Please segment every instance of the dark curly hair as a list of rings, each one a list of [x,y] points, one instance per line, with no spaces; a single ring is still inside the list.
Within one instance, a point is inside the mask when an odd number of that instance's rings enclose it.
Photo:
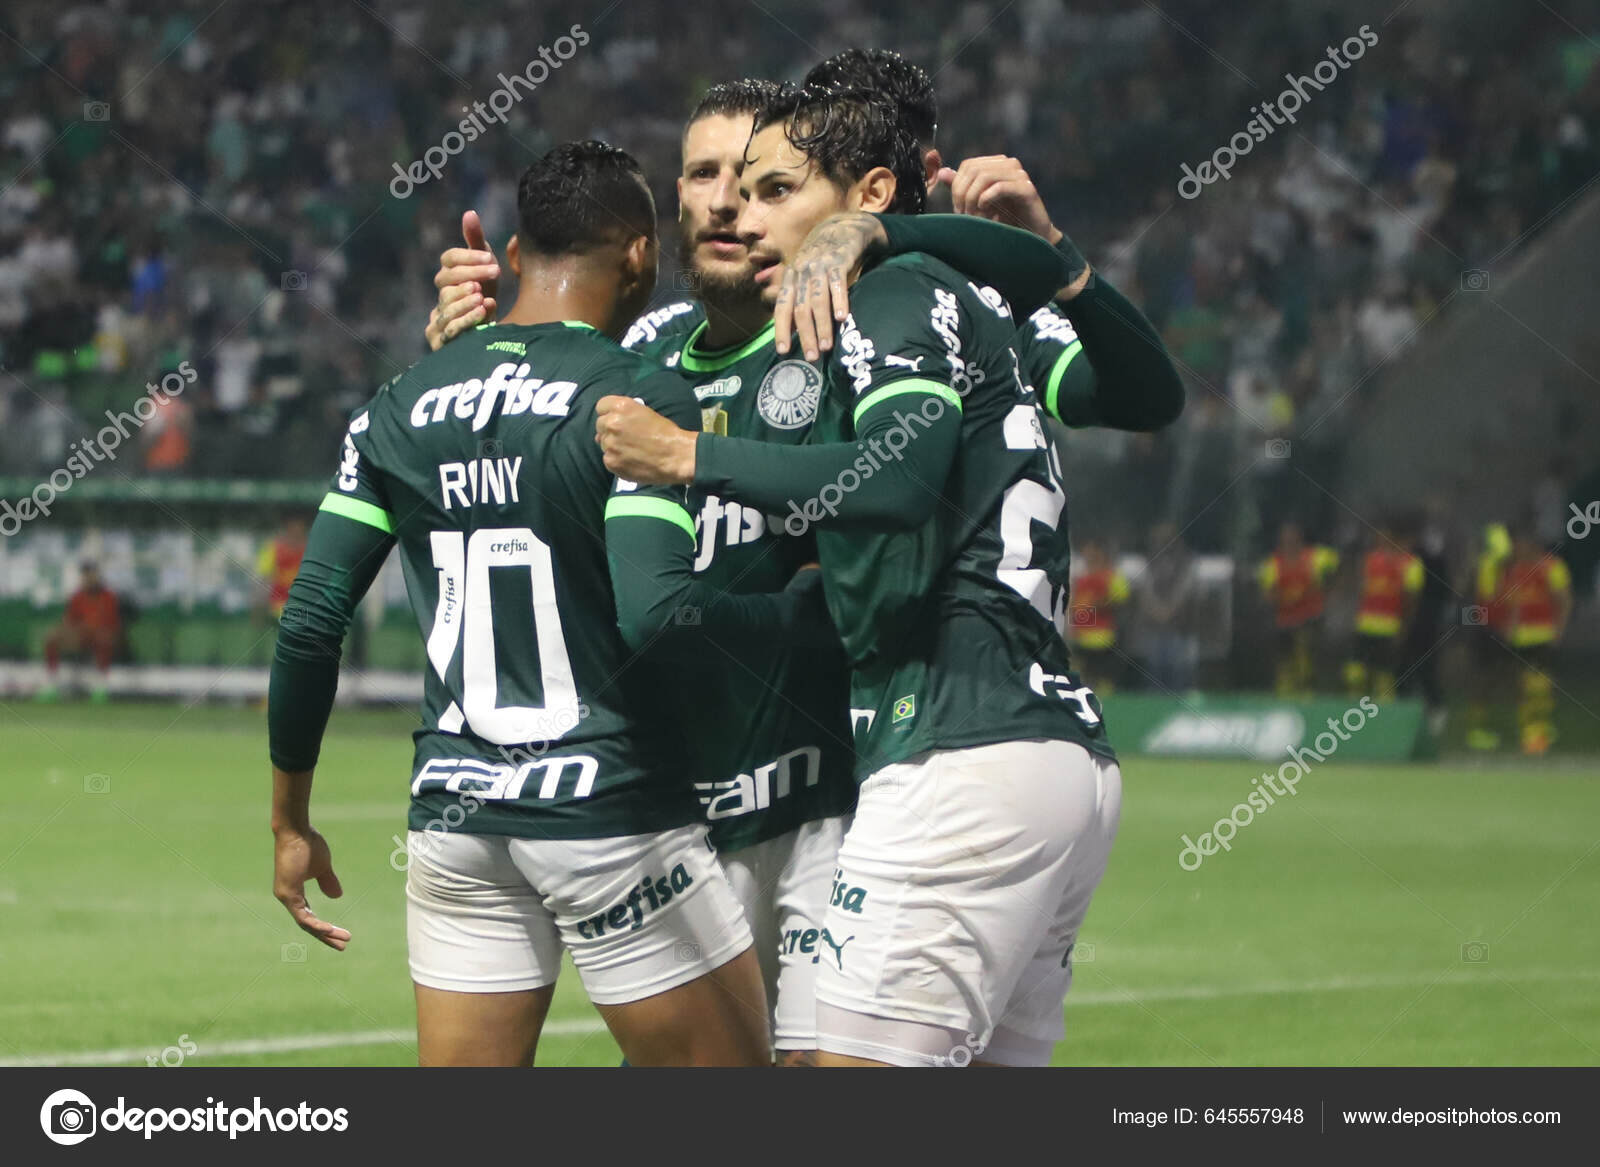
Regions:
[[[923,148],[931,148],[937,135],[938,107],[933,84],[926,70],[892,50],[852,48],[836,54],[813,67],[804,77],[804,85],[815,88],[858,89],[879,94],[895,103],[908,128]]]
[[[626,151],[596,139],[560,144],[549,151],[522,174],[518,188],[519,242],[524,250],[546,256],[581,254],[642,235],[654,239],[657,233],[654,201],[638,163]]]
[[[685,123],[685,131],[697,121],[710,116],[757,115],[782,91],[781,83],[761,79],[745,78],[716,84],[707,90]]]
[[[920,213],[926,205],[926,185],[919,143],[893,102],[874,90],[818,88],[787,86],[756,116],[755,131],[783,122],[788,142],[814,162],[821,173],[838,185],[849,185],[879,165],[892,170],[898,187],[889,211],[906,214]]]

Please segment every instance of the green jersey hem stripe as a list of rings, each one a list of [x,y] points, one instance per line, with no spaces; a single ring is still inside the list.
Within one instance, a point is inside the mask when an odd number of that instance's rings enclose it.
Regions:
[[[1053,367],[1048,383],[1045,398],[1045,408],[1050,415],[1060,420],[1060,414],[1058,408],[1058,394],[1061,382],[1068,368],[1082,351],[1082,341],[1075,339],[1065,349]]]
[[[660,519],[679,526],[694,540],[695,534],[693,521],[685,507],[669,500],[655,497],[629,497],[625,495],[616,495],[607,500],[604,515],[606,520],[618,517],[647,517]]]
[[[347,496],[331,492],[324,497],[319,509],[330,512],[373,527],[387,534],[392,534],[394,530],[392,520],[388,512],[373,504]]]
[[[764,328],[737,349],[696,356],[694,349],[707,328],[707,321],[702,321],[691,333],[682,350],[680,368],[692,372],[713,372],[727,367],[743,359],[767,344],[774,342],[775,324],[769,321]]]
[[[959,394],[948,386],[937,381],[922,379],[910,379],[896,382],[871,393],[856,405],[852,418],[853,424],[858,424],[864,413],[884,400],[896,396],[909,393],[926,393],[935,395],[961,411],[962,403]]]

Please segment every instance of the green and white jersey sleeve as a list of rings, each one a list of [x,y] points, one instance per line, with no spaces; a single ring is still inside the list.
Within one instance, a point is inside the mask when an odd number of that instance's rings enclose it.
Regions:
[[[1058,305],[1052,303],[1036,310],[1018,331],[1016,342],[1023,378],[1032,386],[1045,412],[1070,427],[1082,427],[1101,424],[1094,410],[1094,372],[1075,327]]]

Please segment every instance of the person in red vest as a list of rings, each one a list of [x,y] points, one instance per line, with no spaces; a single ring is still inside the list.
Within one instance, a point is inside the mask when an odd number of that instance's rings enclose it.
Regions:
[[[307,523],[303,517],[294,516],[286,519],[277,535],[264,544],[258,557],[257,572],[266,589],[266,606],[274,622],[280,619],[292,584],[299,570],[304,554],[307,531]]]
[[[1536,542],[1531,525],[1524,523],[1513,532],[1512,556],[1504,571],[1496,601],[1502,623],[1499,632],[1504,644],[1512,650],[1507,661],[1515,661],[1520,670],[1519,729],[1523,753],[1535,755],[1546,753],[1554,739],[1554,686],[1549,674],[1555,647],[1563,637],[1572,607],[1571,577],[1565,562]]]
[[[1085,570],[1072,581],[1068,626],[1068,638],[1075,667],[1096,690],[1102,693],[1111,691],[1120,678],[1120,655],[1117,651],[1117,612],[1129,599],[1130,591],[1127,577],[1115,567],[1103,544],[1090,540],[1081,548]]]
[[[1409,541],[1396,541],[1391,528],[1380,528],[1376,533],[1373,544],[1363,559],[1360,597],[1355,618],[1354,655],[1344,668],[1348,693],[1355,698],[1370,693],[1369,684],[1375,686],[1380,701],[1394,698],[1399,651],[1425,580],[1422,560],[1412,552]]]
[[[1338,568],[1339,556],[1332,548],[1305,543],[1299,525],[1289,522],[1282,524],[1276,551],[1262,563],[1258,578],[1265,597],[1275,607],[1275,646],[1277,691],[1280,696],[1309,696],[1312,690],[1314,651],[1324,609],[1326,580]]]
[[[49,701],[58,699],[60,694],[58,679],[62,655],[93,654],[98,676],[90,694],[92,700],[105,701],[108,697],[109,669],[122,636],[121,608],[117,593],[105,587],[95,562],[85,561],[80,566],[80,585],[69,597],[62,622],[47,635],[44,646],[48,679],[46,686],[37,693],[38,700]]]

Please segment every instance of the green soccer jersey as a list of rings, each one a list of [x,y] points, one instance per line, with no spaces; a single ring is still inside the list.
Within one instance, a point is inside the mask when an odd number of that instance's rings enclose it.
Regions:
[[[834,637],[791,649],[756,641],[711,651],[688,664],[678,686],[695,787],[718,849],[732,851],[787,833],[807,821],[847,813],[855,803],[848,690],[848,666]],[[771,324],[744,343],[722,351],[706,350],[701,343],[706,328],[703,311],[686,304],[663,307],[636,322],[622,342],[679,374],[699,405],[701,430],[791,446],[805,440],[821,397],[823,374],[802,359],[779,359]],[[785,534],[781,518],[712,494],[696,491],[690,502],[697,533],[696,581],[737,595],[781,591],[801,565],[816,560],[815,540]]]
[[[1005,298],[928,255],[894,257],[861,279],[852,290],[850,311],[828,366],[827,386],[810,441],[862,453],[830,482],[811,484],[816,497],[790,506],[802,519],[837,513],[841,522],[819,521],[817,532],[828,605],[853,666],[852,701],[860,777],[925,751],[1035,738],[1070,740],[1112,757],[1097,698],[1070,670],[1063,634],[1068,588],[1069,547],[1058,455],[1014,350],[1016,325]],[[954,451],[941,480],[915,484],[933,497],[931,516],[910,530],[849,521],[849,495],[868,487],[888,461],[915,459],[917,440],[938,420]]]
[[[598,837],[666,830],[698,819],[680,738],[661,696],[673,680],[628,648],[621,634],[607,553],[608,518],[649,513],[688,528],[685,492],[618,482],[606,471],[595,443],[595,403],[608,392],[637,395],[668,416],[692,425],[694,407],[677,382],[583,324],[552,324],[481,328],[434,353],[383,387],[348,427],[343,460],[322,510],[391,530],[398,543],[406,589],[428,657],[421,727],[416,732],[410,827],[419,830],[438,820],[467,833],[552,837]]]
[[[1100,424],[1092,408],[1093,372],[1076,329],[1059,305],[1052,303],[1036,310],[1017,331],[1015,341],[1022,377],[1034,390],[1041,405],[1049,415],[1070,426],[1077,427]]]

